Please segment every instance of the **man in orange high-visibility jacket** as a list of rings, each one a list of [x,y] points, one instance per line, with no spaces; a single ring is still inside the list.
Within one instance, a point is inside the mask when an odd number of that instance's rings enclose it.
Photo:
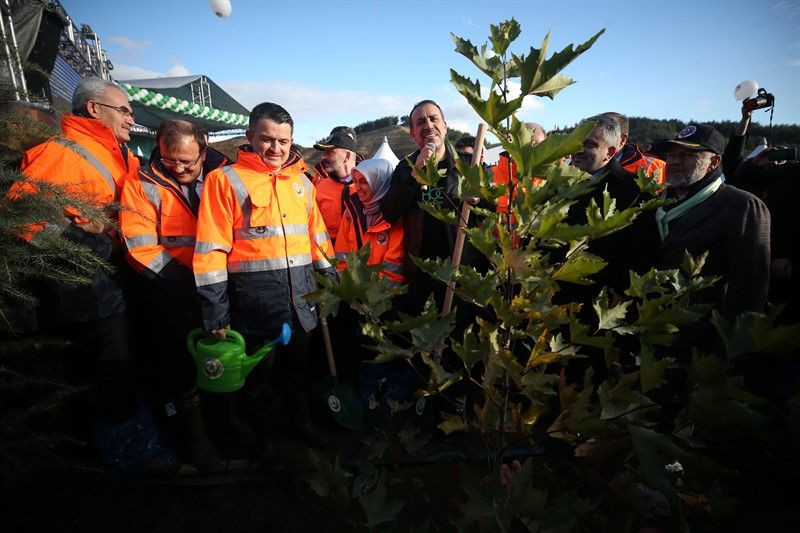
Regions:
[[[195,363],[185,347],[187,336],[200,319],[199,307],[192,269],[200,191],[206,175],[211,171],[230,162],[227,157],[207,146],[207,131],[200,125],[180,120],[165,120],[159,127],[156,134],[157,147],[135,177],[126,181],[121,198],[120,228],[124,238],[127,260],[140,275],[136,292],[138,309],[134,309],[136,324],[160,340],[142,353],[155,370],[152,374],[163,402],[172,402],[175,408],[179,435],[188,458],[199,470],[209,470],[219,465],[221,457],[206,435],[195,383],[196,373]]]
[[[635,174],[640,168],[644,168],[646,175],[655,179],[661,185],[666,184],[666,165],[665,161],[643,151],[636,145],[628,142],[629,138],[629,121],[627,117],[621,114],[613,112],[608,112],[603,114],[618,123],[620,128],[620,138],[619,151],[615,157],[623,170]]]
[[[355,133],[352,129],[344,126],[336,126],[328,137],[314,144],[315,149],[324,151],[320,165],[326,177],[314,183],[316,189],[317,203],[334,247],[342,220],[343,213],[347,211],[354,215],[362,209],[353,185],[352,170],[362,159],[356,152],[357,146]]]
[[[317,324],[315,309],[303,296],[315,289],[313,269],[335,277],[335,271],[326,258],[333,256],[333,249],[317,205],[315,190],[303,172],[306,168],[298,154],[292,152],[293,119],[280,105],[262,102],[252,110],[246,135],[250,144],[239,151],[237,163],[212,172],[207,176],[202,192],[193,265],[205,329],[222,339],[229,325],[243,334],[253,348],[277,335],[283,323],[292,324],[292,340],[288,346],[277,349],[272,382],[292,404],[293,431],[307,443],[319,446],[328,444],[309,423],[307,387],[307,352],[309,333]],[[244,392],[259,437],[264,443],[261,452],[262,466],[279,470],[280,460],[275,433],[280,417],[267,397],[271,394],[267,366],[262,364],[251,373]]]
[[[516,199],[518,179],[516,175],[517,171],[515,163],[510,160],[508,152],[504,151],[499,156],[498,163],[491,167],[494,185],[504,185],[509,186],[510,182],[513,186],[513,197]],[[536,123],[526,123],[526,125],[531,131],[531,145],[536,146],[546,139],[546,133],[543,127]],[[509,201],[509,196],[506,194],[498,197],[497,203],[497,212],[504,214],[508,213]],[[539,186],[543,181],[537,177],[532,177],[532,184],[534,187]]]
[[[87,371],[93,376],[97,423],[94,442],[104,451],[104,460],[114,468],[137,470],[170,466],[155,444],[157,440],[150,418],[136,406],[123,289],[117,276],[98,268],[88,285],[51,284],[42,293],[42,309],[47,320],[75,342],[77,356],[91,368]],[[138,161],[123,144],[130,140],[130,130],[134,123],[132,110],[126,94],[114,83],[90,76],[81,81],[73,95],[72,114],[64,117],[61,124],[63,134],[26,151],[20,169],[30,180],[16,183],[11,194],[37,194],[36,181],[55,184],[103,209],[118,200],[123,181],[138,170]],[[119,242],[114,230],[102,221],[88,219],[72,208],[65,210],[64,224],[38,225],[26,236],[34,245],[42,232],[60,232],[71,240],[88,246],[100,257],[114,264],[118,258]],[[148,429],[153,432],[153,440],[133,452],[131,439],[149,439]]]

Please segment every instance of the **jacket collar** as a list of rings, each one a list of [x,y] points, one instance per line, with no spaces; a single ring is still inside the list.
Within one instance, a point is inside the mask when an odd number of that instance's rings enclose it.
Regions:
[[[249,169],[268,174],[274,174],[280,177],[287,178],[292,176],[301,174],[306,171],[308,167],[300,155],[296,151],[292,150],[288,159],[284,165],[277,170],[267,166],[257,154],[253,152],[252,146],[248,145],[240,146],[237,159],[237,164]]]
[[[110,152],[113,153],[117,150],[121,150],[120,144],[113,133],[110,127],[98,119],[87,118],[69,114],[63,117],[61,121],[61,128],[64,135],[69,138],[76,140],[89,138],[90,140],[100,144]]]

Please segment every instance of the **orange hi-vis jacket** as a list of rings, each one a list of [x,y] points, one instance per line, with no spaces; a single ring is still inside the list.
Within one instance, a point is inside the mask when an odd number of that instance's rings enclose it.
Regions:
[[[189,281],[192,294],[195,290],[191,269],[194,252],[197,218],[183,192],[179,183],[174,180],[160,162],[160,155],[156,147],[149,163],[140,168],[137,175],[129,178],[124,185],[121,197],[120,227],[126,247],[126,258],[136,271],[151,279],[164,284],[185,284]],[[206,147],[206,158],[203,170],[204,174],[231,162],[224,155]]]
[[[494,185],[506,185],[510,184],[509,167],[511,167],[511,177],[513,178],[514,192],[516,198],[518,179],[516,175],[517,171],[514,161],[510,161],[509,165],[509,155],[505,152],[501,153],[497,164],[491,167]],[[508,193],[497,198],[497,213],[508,213],[509,199]],[[534,187],[541,185],[543,180],[533,176],[532,183]]]
[[[307,332],[313,329],[318,321],[313,307],[302,297],[317,287],[312,274],[313,269],[332,275],[336,273],[326,258],[332,256],[333,249],[316,202],[316,191],[303,172],[307,165],[293,152],[286,164],[277,171],[267,166],[248,146],[238,152],[238,163],[217,169],[206,176],[199,210],[193,269],[202,307],[204,327],[210,330],[230,325],[241,333],[258,337],[276,335],[284,322],[292,324],[294,314]]]
[[[317,204],[324,221],[327,229],[332,241],[335,245],[342,222],[343,214],[349,208],[348,204],[359,204],[355,191],[355,186],[351,179],[346,182],[342,182],[332,176],[321,181],[316,184],[316,192]]]
[[[381,275],[391,282],[401,284],[405,282],[405,253],[403,243],[404,220],[401,218],[392,225],[381,216],[363,232],[358,231],[358,221],[354,221],[350,212],[346,212],[343,217],[339,235],[335,245],[336,257],[341,260],[337,265],[340,271],[346,269],[345,257],[347,253],[357,251],[361,246],[370,243],[370,255],[367,265],[383,265]]]
[[[125,149],[125,153],[110,128],[99,120],[67,114],[61,121],[62,134],[32,148],[25,152],[21,165],[21,172],[35,181],[42,181],[65,187],[67,193],[91,202],[98,208],[103,208],[118,200],[123,183],[127,176],[136,174],[139,165],[137,158]],[[35,186],[29,182],[18,182],[12,190],[12,194],[35,193]],[[81,222],[80,213],[69,207],[65,212],[66,220],[74,219]],[[45,226],[38,224],[29,228],[31,232],[26,236],[29,240]],[[62,231],[66,226],[48,228],[48,230]]]
[[[666,180],[666,165],[665,161],[650,155],[645,154],[635,145],[631,144],[627,144],[624,148],[622,159],[620,161],[620,166],[625,170],[634,173],[640,168],[644,168],[647,175],[651,177],[655,176],[656,171],[658,171],[657,183],[662,186]]]
[[[118,199],[121,187],[127,176],[136,175],[139,160],[119,144],[111,129],[99,120],[68,115],[61,120],[62,134],[30,149],[24,155],[20,171],[31,179],[15,183],[9,192],[10,196],[37,193],[36,181],[62,186],[71,194],[104,209]],[[54,284],[43,297],[43,308],[50,319],[58,323],[72,323],[106,318],[125,311],[125,301],[121,287],[114,276],[100,268],[93,273],[89,285]],[[108,261],[112,259],[116,238],[113,232],[97,234],[85,232],[70,221],[83,222],[77,209],[66,208],[63,224],[50,224],[32,223],[25,228],[23,237],[34,243],[42,231],[55,231],[74,241],[89,247],[96,255]]]

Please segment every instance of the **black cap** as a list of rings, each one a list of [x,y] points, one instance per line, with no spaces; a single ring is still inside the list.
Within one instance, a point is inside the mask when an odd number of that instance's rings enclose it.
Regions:
[[[658,150],[666,148],[669,145],[677,145],[692,151],[710,151],[721,156],[725,147],[725,139],[721,133],[712,126],[699,124],[689,124],[682,129],[677,135],[674,140],[665,140],[654,143],[653,149]]]
[[[318,142],[313,147],[318,150],[326,150],[337,147],[355,152],[357,148],[356,138],[355,134],[351,128],[342,126],[338,126],[333,129],[328,137]]]

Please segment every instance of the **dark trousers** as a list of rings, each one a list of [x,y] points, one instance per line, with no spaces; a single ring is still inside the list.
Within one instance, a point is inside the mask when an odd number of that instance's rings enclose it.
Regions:
[[[73,343],[73,348],[67,358],[68,363],[65,367],[65,378],[74,382],[92,382],[97,415],[112,422],[120,422],[133,416],[136,408],[136,400],[128,333],[128,325],[125,315],[121,313],[107,318],[57,326],[55,333],[68,339]]]
[[[135,317],[133,322],[136,331],[147,332],[136,337],[136,353],[140,356],[146,380],[153,385],[161,400],[166,401],[184,398],[194,393],[196,380],[196,366],[188,349],[186,341],[188,334],[201,324],[198,307],[194,300],[194,293],[182,299],[160,290],[149,284],[141,284],[134,309]]]
[[[287,414],[298,420],[308,412],[296,412],[295,406],[304,404],[299,399],[308,394],[309,377],[308,352],[310,336],[295,317],[292,329],[292,336],[289,344],[277,348],[256,366],[247,377],[242,393],[246,412],[259,441],[278,438],[286,429],[289,421]],[[247,339],[247,353],[252,354],[271,339],[251,337]]]

